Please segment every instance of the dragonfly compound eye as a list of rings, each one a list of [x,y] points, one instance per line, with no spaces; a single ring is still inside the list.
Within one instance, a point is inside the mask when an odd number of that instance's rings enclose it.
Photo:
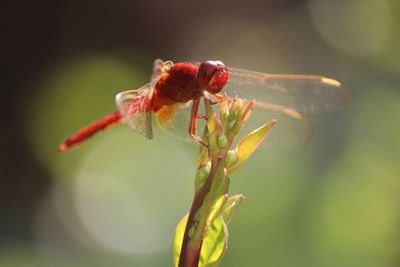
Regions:
[[[228,71],[225,65],[220,61],[203,61],[197,70],[196,80],[199,86],[210,93],[215,94],[221,91],[226,84],[228,80]]]

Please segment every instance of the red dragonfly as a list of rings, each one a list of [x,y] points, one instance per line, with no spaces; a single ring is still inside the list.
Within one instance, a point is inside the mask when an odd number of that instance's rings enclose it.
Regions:
[[[199,107],[202,99],[221,98],[221,90],[226,95],[233,98],[237,96],[255,100],[254,105],[255,110],[251,117],[252,122],[249,127],[255,129],[254,125],[260,125],[273,118],[277,119],[279,124],[272,132],[268,139],[273,143],[293,143],[309,139],[313,134],[313,128],[304,115],[309,114],[332,111],[345,106],[349,99],[348,91],[341,83],[333,79],[314,75],[269,74],[227,67],[220,61],[205,61],[201,63],[190,63],[186,62],[178,63],[157,59],[154,63],[153,72],[150,82],[136,90],[130,90],[119,93],[116,97],[116,111],[82,129],[68,138],[59,146],[59,150],[63,152],[85,141],[100,131],[121,122],[125,123],[134,130],[142,134],[149,139],[153,137],[151,121],[151,114],[154,113],[160,126],[167,131],[184,138],[201,142],[201,138],[197,134],[197,129],[199,125]]]

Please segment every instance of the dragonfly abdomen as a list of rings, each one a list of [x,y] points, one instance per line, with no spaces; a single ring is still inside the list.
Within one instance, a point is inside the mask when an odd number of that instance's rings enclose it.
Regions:
[[[59,147],[59,151],[64,152],[71,148],[72,147],[77,145],[85,141],[100,131],[110,127],[121,121],[121,117],[119,112],[117,111],[116,111],[112,113],[99,120],[80,130],[78,132],[71,136],[66,139]]]

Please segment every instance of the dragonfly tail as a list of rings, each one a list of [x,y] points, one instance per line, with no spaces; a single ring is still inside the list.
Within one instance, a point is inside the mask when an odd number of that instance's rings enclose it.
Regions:
[[[108,128],[118,123],[122,120],[119,112],[116,111],[112,113],[99,120],[80,130],[76,133],[69,137],[59,146],[58,150],[61,152],[65,152],[71,148],[87,140],[96,134],[100,131]]]

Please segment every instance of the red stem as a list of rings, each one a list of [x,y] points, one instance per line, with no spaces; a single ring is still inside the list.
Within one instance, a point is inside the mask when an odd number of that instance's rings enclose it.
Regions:
[[[178,267],[197,267],[200,254],[201,246],[198,248],[188,248],[189,238],[188,234],[190,229],[194,224],[194,217],[195,213],[199,210],[205,197],[207,190],[203,190],[206,184],[196,192],[193,200],[187,223],[185,229],[180,256],[179,263]]]

